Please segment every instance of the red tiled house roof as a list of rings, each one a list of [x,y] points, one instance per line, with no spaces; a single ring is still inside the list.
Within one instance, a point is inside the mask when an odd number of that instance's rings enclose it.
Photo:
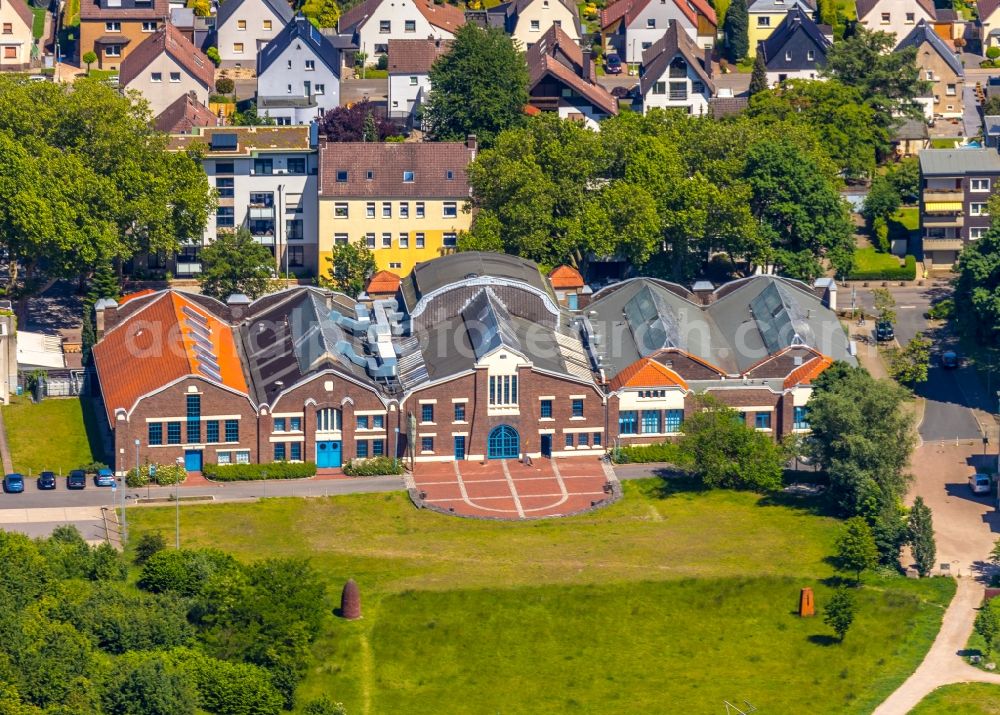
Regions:
[[[611,384],[611,389],[615,391],[625,388],[651,388],[678,387],[688,391],[688,383],[673,370],[651,358],[647,357],[634,362],[616,375]]]
[[[394,294],[399,288],[402,279],[396,274],[387,270],[383,270],[374,274],[369,281],[366,291],[370,294],[376,293],[381,294]]]
[[[579,288],[584,286],[584,281],[579,271],[571,266],[565,265],[560,265],[552,271],[549,277],[549,281],[552,288],[557,290],[566,289]]]
[[[152,62],[160,55],[165,52],[178,64],[207,88],[211,88],[214,80],[214,64],[199,50],[173,25],[167,24],[141,42],[121,63],[119,75],[120,86],[126,86],[136,78]]]

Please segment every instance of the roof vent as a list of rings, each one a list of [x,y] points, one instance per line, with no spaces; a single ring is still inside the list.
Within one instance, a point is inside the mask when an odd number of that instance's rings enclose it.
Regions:
[[[795,366],[801,366],[803,363],[803,357],[800,355],[796,355],[793,361]]]
[[[226,304],[231,306],[238,305],[248,305],[251,303],[251,299],[247,295],[240,293],[235,293],[228,296],[226,300]]]
[[[479,277],[479,274],[475,272],[471,272],[465,275],[465,279],[474,279]]]

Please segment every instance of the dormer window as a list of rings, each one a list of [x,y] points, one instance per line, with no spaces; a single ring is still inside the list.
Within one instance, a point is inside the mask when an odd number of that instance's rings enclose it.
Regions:
[[[785,54],[785,61],[789,63],[792,59],[792,54],[790,51],[786,51]]]
[[[348,180],[348,171],[344,170],[338,170],[336,174],[336,179],[337,183],[346,183]]]

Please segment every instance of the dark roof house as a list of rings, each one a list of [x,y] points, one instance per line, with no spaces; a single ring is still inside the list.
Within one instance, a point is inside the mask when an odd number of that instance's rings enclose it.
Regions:
[[[618,101],[602,86],[596,83],[594,63],[589,50],[583,50],[557,26],[553,25],[526,53],[529,75],[529,105],[541,111],[558,111],[561,116],[577,116],[593,121],[618,113]]]
[[[687,33],[679,29],[675,24],[668,28],[662,37],[643,53],[640,71],[640,92],[645,97],[655,82],[659,81],[670,64],[678,57],[682,58],[704,85],[710,97],[715,94],[716,88],[706,63],[706,51],[700,51]]]
[[[793,6],[787,13],[782,21],[766,40],[760,42],[758,53],[763,55],[765,64],[769,73],[786,73],[790,75],[815,72],[826,65],[826,57],[832,42],[810,15],[797,6]]]
[[[312,55],[321,61],[339,78],[341,61],[340,50],[336,47],[329,37],[318,30],[303,15],[298,15],[288,22],[282,30],[257,54],[257,72],[258,76],[266,72],[290,45],[297,42],[311,50]]]

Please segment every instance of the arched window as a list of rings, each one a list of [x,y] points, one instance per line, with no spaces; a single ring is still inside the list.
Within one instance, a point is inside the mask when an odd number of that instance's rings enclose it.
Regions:
[[[317,411],[317,422],[316,431],[342,431],[342,410],[335,408],[325,408]]]
[[[488,457],[491,459],[516,459],[519,455],[519,436],[516,430],[512,427],[508,425],[500,425],[491,431],[488,438]]]

